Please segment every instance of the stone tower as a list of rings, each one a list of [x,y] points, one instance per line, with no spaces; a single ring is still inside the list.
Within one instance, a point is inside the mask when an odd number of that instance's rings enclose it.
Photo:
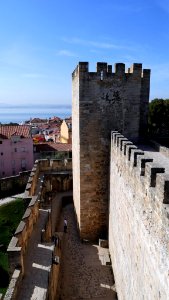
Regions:
[[[150,75],[150,70],[142,69],[142,64],[134,64],[125,73],[125,65],[122,63],[115,64],[115,71],[112,73],[112,66],[105,63],[97,63],[97,72],[89,72],[87,62],[80,62],[72,75],[73,87],[72,131],[73,147],[73,159],[74,203],[81,236],[83,238],[94,240],[107,234],[109,206],[108,196],[109,186],[109,168],[110,150],[111,130],[117,130],[122,133],[128,138],[136,142],[140,136],[144,133],[147,126],[147,118],[149,97]]]

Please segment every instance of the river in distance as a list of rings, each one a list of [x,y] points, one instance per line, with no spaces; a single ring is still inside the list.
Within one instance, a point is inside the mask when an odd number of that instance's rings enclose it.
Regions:
[[[59,117],[62,119],[64,119],[71,116],[72,111],[71,110],[71,105],[59,105],[51,104],[47,105],[43,104],[31,105],[2,105],[0,103],[0,123],[3,124],[12,122],[13,123],[17,123],[22,124],[26,121],[28,121],[32,118],[48,119],[54,117],[54,116]]]

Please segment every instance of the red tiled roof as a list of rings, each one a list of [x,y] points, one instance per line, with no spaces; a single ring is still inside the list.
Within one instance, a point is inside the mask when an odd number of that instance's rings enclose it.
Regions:
[[[25,125],[11,126],[5,125],[1,125],[0,128],[0,135],[4,136],[4,138],[8,138],[8,139],[12,137],[10,136],[20,136],[26,138],[27,138],[31,137],[30,132],[30,127]]]
[[[55,151],[72,151],[72,144],[60,143],[55,143],[50,142],[46,143],[36,144],[36,152]]]
[[[48,129],[49,128],[49,124],[42,124],[37,127],[40,129]]]
[[[49,127],[53,129],[53,128],[57,128],[60,129],[60,124],[52,123],[50,123]]]
[[[62,119],[58,117],[54,116],[54,117],[49,118],[49,122],[58,122],[62,121]]]

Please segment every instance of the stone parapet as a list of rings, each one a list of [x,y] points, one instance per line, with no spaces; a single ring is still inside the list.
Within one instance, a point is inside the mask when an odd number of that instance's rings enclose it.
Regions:
[[[169,179],[168,168],[166,165],[155,160],[153,152],[147,155],[146,151],[141,150],[116,131],[112,132],[110,174],[110,197],[109,220],[109,245],[116,285],[119,299],[155,299],[168,299],[169,291],[169,280],[168,276],[169,264],[169,193]]]
[[[114,66],[114,71],[113,73],[112,66],[113,65],[109,65],[105,62],[97,62],[96,68],[96,72],[90,72],[89,69],[89,63],[87,62],[79,62],[79,63],[74,71],[73,70],[72,76],[73,78],[77,76],[79,74],[86,75],[84,74],[89,74],[89,76],[96,77],[98,77],[98,75],[101,79],[101,72],[103,72],[103,76],[107,76],[110,77],[110,73],[113,76],[125,76],[126,79],[132,75],[137,77],[138,76],[144,78],[144,77],[149,78],[150,78],[150,69],[142,69],[142,64],[138,63],[133,63],[131,67],[127,69],[127,72],[125,69],[125,64],[123,63],[115,63]]]
[[[0,198],[4,198],[7,197],[11,195],[22,193],[24,190],[26,185],[31,171],[23,171],[25,172],[21,172],[17,175],[9,177],[1,178],[0,179]]]
[[[32,198],[34,199],[30,198],[30,203],[23,216],[9,244],[7,251],[9,259],[10,270],[10,274],[12,274],[13,273],[15,268],[19,266],[21,269],[21,273],[24,274],[24,270],[23,257],[26,251],[29,238],[32,233],[33,229],[33,226],[37,220],[39,213],[39,204],[37,200],[37,196]]]
[[[54,190],[56,184],[56,180],[59,175],[62,179],[62,188],[66,190],[70,189],[70,182],[67,181],[69,176],[71,182],[72,164],[70,158],[66,163],[62,160],[40,160],[36,161],[32,170],[30,174],[24,195],[23,200],[27,206],[24,214],[8,246],[7,252],[8,254],[10,270],[11,280],[9,287],[7,291],[4,299],[8,300],[11,299],[16,299],[16,294],[21,283],[22,278],[24,274],[25,269],[24,262],[24,256],[25,256],[29,239],[33,231],[34,225],[36,223],[39,216],[39,210],[40,204],[43,204],[43,200],[45,200],[45,193]],[[44,240],[47,241],[51,238],[51,214],[49,210],[47,221],[45,225],[44,236]],[[55,290],[56,283],[52,281],[53,289]],[[53,275],[56,272],[51,271]],[[62,239],[59,232],[60,240]],[[55,251],[62,251],[60,249]],[[56,271],[55,268],[51,269]],[[46,175],[43,173],[46,172]]]
[[[8,289],[3,299],[6,300],[12,300],[16,299],[16,295],[20,286],[21,280],[22,278],[21,271],[17,269],[15,269],[13,273],[12,277],[10,281]]]
[[[156,149],[161,153],[167,157],[169,158],[169,148],[166,147],[161,145],[155,141],[151,140],[151,144],[154,145],[152,146],[156,148],[154,149]]]

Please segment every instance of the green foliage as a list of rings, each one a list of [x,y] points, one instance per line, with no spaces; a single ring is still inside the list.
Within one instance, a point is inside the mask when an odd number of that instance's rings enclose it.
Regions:
[[[0,229],[1,227],[0,234],[0,245],[3,244],[6,249],[8,245],[10,240],[18,225],[23,215],[24,211],[24,204],[22,199],[18,199],[18,200],[0,206]]]
[[[148,120],[149,126],[149,134],[153,136],[169,136],[169,99],[160,99],[156,98],[149,103],[149,116]]]
[[[13,122],[9,122],[11,123],[5,123],[1,125],[4,125],[7,126],[5,125],[10,126],[18,126],[20,124]]]
[[[8,270],[8,259],[7,255],[6,250],[11,239],[13,234],[15,231],[24,213],[25,207],[24,209],[24,204],[22,199],[16,199],[18,200],[0,206],[0,258],[0,293],[4,293],[5,289],[8,285],[9,281]]]

